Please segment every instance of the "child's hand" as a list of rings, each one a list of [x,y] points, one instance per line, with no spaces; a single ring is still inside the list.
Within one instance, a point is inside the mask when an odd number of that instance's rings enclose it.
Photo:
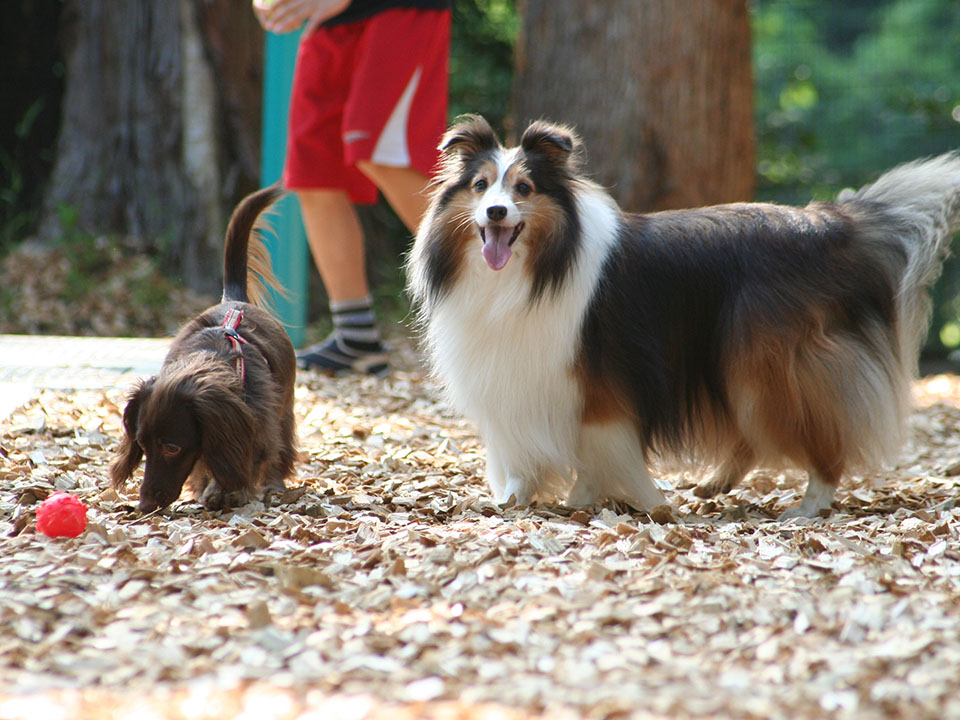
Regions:
[[[350,0],[252,0],[252,7],[261,25],[270,32],[283,33],[295,31],[306,21],[305,33],[309,33],[319,24],[344,10],[350,4]]]

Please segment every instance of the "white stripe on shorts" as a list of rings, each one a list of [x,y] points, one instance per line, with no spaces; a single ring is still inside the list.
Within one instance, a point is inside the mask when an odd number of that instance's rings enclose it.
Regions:
[[[422,68],[418,67],[415,71],[386,124],[377,142],[372,154],[371,162],[382,165],[397,167],[409,167],[411,163],[407,139],[407,128],[410,111],[415,93],[422,73]]]

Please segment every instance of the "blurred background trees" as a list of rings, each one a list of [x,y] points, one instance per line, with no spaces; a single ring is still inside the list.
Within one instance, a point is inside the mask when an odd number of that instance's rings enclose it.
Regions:
[[[596,180],[608,188],[623,207],[636,210],[669,209],[751,199],[754,183],[754,159],[750,29],[746,0],[682,3],[671,0],[583,2],[576,0],[520,0],[518,7],[522,22],[516,48],[512,114],[518,133],[532,120],[542,117],[573,124],[584,139],[590,168]]]
[[[227,213],[235,198],[257,187],[260,98],[262,70],[262,34],[246,2],[239,0],[144,2],[137,0],[86,0],[65,3],[59,20],[64,84],[60,124],[52,170],[43,195],[36,230],[45,241],[61,236],[68,225],[90,232],[106,232],[153,239],[188,286],[215,294],[219,285],[217,273],[208,271],[222,264],[222,236]]]
[[[950,0],[860,0],[844,3],[819,2],[812,0],[753,0],[754,62],[758,156],[758,198],[790,202],[805,202],[813,195],[826,200],[839,188],[862,184],[864,179],[894,164],[960,147],[960,3]]]
[[[701,0],[688,4],[657,0],[592,3],[563,0],[455,0],[451,68],[451,113],[480,112],[508,136],[539,115],[575,124],[586,137],[590,173],[612,188],[629,210],[739,199],[754,190],[755,199],[802,203],[866,181],[897,162],[960,147],[960,4],[954,0]],[[233,203],[257,181],[262,39],[247,0],[172,0],[162,3],[133,0],[15,0],[7,5],[0,31],[0,57],[5,73],[4,103],[0,104],[0,255],[15,255],[25,244],[55,247],[83,244],[84,267],[97,267],[87,251],[108,245],[114,259],[118,247],[154,257],[164,274],[201,289],[217,259],[223,221]],[[399,258],[409,239],[383,206],[369,212],[365,220],[374,245],[374,275],[392,295],[397,292]],[[960,347],[960,269],[951,265],[937,290],[937,324],[930,348],[939,352]],[[0,320],[12,318],[10,288],[16,269],[0,277]],[[747,42],[752,50],[752,79],[744,73]],[[189,167],[186,156],[204,161]]]

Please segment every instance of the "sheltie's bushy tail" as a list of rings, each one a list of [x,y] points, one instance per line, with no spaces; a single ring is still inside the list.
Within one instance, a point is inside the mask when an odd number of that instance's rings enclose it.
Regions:
[[[853,207],[859,206],[875,218],[877,224],[867,231],[896,234],[906,253],[906,265],[900,281],[898,300],[901,362],[915,372],[919,348],[926,335],[930,313],[929,289],[940,275],[943,261],[949,253],[953,234],[960,225],[960,153],[952,152],[934,158],[906,163],[885,173],[876,181],[855,192],[845,191],[838,200]]]

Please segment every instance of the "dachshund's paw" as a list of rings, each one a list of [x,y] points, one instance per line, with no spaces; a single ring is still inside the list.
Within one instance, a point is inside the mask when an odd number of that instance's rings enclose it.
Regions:
[[[255,495],[245,488],[231,491],[227,491],[214,480],[207,484],[202,493],[200,501],[206,510],[215,511],[241,506],[255,499]]]
[[[284,493],[288,489],[282,477],[265,478],[262,489],[263,495],[270,493]]]

